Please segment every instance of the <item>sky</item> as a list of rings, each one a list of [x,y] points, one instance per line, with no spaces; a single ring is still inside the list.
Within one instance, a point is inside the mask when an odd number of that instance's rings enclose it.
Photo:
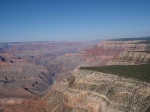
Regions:
[[[0,0],[0,42],[13,42],[36,41],[82,41],[98,39],[119,38],[137,37],[146,36],[150,36],[150,0]]]

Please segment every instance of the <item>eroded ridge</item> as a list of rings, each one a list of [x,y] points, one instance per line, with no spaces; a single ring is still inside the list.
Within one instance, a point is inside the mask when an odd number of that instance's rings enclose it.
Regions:
[[[150,84],[145,82],[143,82],[133,79],[128,79],[111,74],[108,74],[99,72],[95,72],[87,70],[80,70],[76,69],[70,78],[64,80],[58,84],[54,84],[54,89],[50,93],[43,97],[44,100],[47,100],[48,103],[47,108],[51,107],[51,112],[103,112],[148,112],[150,107]]]

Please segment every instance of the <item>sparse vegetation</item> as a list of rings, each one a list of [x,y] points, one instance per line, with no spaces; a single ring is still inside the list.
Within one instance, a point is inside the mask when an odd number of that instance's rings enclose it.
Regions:
[[[125,77],[129,78],[133,78],[143,81],[150,82],[150,64],[144,64],[142,65],[114,65],[108,66],[92,67],[80,67],[81,70],[89,70],[96,71],[100,72],[113,74],[116,75]]]
[[[150,44],[150,37],[141,37],[139,38],[125,38],[115,39],[111,39],[111,41],[133,41],[137,40],[141,41],[136,44]]]
[[[73,77],[72,75],[71,77],[67,79],[69,83],[69,87],[70,86],[74,83],[75,79],[74,75]]]
[[[115,39],[111,39],[111,41],[129,41],[140,40],[142,40],[140,41],[145,40],[144,42],[148,42],[146,41],[150,42],[150,37],[139,37],[137,38],[123,38]]]
[[[146,53],[150,53],[150,51],[131,51],[133,52],[137,52]]]
[[[150,40],[145,40],[138,43],[139,44],[150,44]]]

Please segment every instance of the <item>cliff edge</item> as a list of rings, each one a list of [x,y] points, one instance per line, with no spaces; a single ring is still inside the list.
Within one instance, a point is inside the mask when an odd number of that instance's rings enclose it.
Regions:
[[[54,85],[54,89],[52,91],[42,98],[43,100],[47,101],[47,109],[48,109],[52,112],[149,112],[150,110],[150,83],[137,80],[129,78],[126,78],[111,74],[93,71],[76,69],[73,73],[71,77],[62,81],[59,83]]]

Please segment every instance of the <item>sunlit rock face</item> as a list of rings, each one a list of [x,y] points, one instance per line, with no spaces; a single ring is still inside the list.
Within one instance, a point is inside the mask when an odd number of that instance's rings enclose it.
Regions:
[[[133,79],[128,79],[111,74],[109,74],[98,72],[94,72],[86,70],[80,70],[76,69],[70,78],[64,80],[57,84],[54,84],[54,87],[52,91],[51,91],[41,99],[47,101],[47,108],[51,110],[51,112],[104,112],[148,112],[148,111],[150,107],[150,83],[143,82]]]
[[[142,64],[149,63],[150,57],[150,53],[145,52],[131,51],[129,52],[123,52],[118,55],[117,59],[108,61],[107,64],[108,65],[131,65]]]
[[[112,42],[107,41],[103,41],[90,48],[87,48],[81,51],[80,55],[82,60],[84,60],[85,66],[100,65],[106,65],[107,61],[112,60],[110,59],[115,59],[117,55],[124,51],[124,48],[122,47],[111,47],[114,46]]]
[[[98,44],[98,48],[102,48],[106,50],[110,49],[121,50],[122,48],[122,51],[115,55],[115,58],[113,58],[107,61],[107,65],[129,65],[142,64],[149,63],[150,57],[150,43],[149,45],[146,41],[142,40],[134,40],[132,41],[104,41]]]
[[[83,61],[82,65],[88,66],[95,65],[128,65],[141,64],[148,63],[150,59],[150,44],[146,43],[145,40],[133,40],[131,41],[103,41],[99,43],[92,47],[88,48],[85,49],[81,51],[80,56]]]
[[[150,46],[147,42],[146,44],[146,40],[134,40],[130,41],[132,40],[128,41],[129,40],[125,41],[121,40],[120,41],[116,40],[113,41],[112,39],[111,41],[109,40],[107,41],[103,41],[98,44],[99,49],[100,48],[109,49],[109,48],[116,49],[125,49],[125,51],[134,51],[132,50],[137,51],[144,51],[149,50],[149,46]]]

